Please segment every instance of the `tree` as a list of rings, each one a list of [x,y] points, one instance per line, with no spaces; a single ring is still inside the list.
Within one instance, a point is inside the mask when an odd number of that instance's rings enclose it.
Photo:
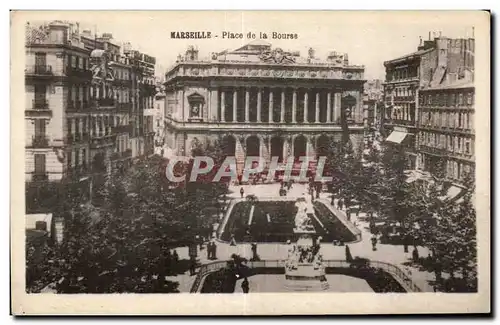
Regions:
[[[401,238],[403,242],[404,251],[408,252],[409,233],[412,225],[412,221],[409,217],[415,209],[414,203],[415,197],[415,193],[410,184],[407,183],[407,177],[405,174],[405,155],[402,148],[398,146],[393,146],[385,149],[382,159],[383,168],[380,186],[379,187],[380,215],[388,221],[399,223],[401,230]]]
[[[103,201],[99,208],[88,205],[82,205],[78,198],[66,200],[59,214],[64,217],[65,229],[63,244],[50,247],[50,252],[44,253],[54,258],[43,258],[43,263],[37,269],[42,269],[45,275],[38,278],[45,284],[58,280],[57,291],[64,293],[77,292],[100,293],[123,292],[177,292],[177,283],[165,280],[166,271],[164,253],[167,249],[177,244],[171,238],[180,238],[179,234],[186,234],[185,215],[174,210],[186,199],[183,195],[171,190],[161,177],[157,157],[137,163],[124,174],[113,175],[101,190]],[[29,283],[36,283],[31,275],[40,273],[34,266],[33,248],[27,248]]]
[[[449,272],[451,280],[447,281],[444,290],[463,291],[477,291],[477,252],[476,229],[476,213],[473,202],[474,188],[475,188],[472,175],[466,175],[464,183],[466,187],[466,191],[462,199],[458,204],[454,203],[443,205],[437,218],[437,223],[432,232],[432,237],[431,246],[434,253],[434,263],[436,267],[436,277],[438,281],[441,280],[440,271]],[[458,277],[461,281],[456,281]]]

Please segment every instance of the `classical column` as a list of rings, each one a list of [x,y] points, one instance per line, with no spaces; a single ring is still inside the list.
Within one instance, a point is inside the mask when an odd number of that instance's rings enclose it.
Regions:
[[[331,93],[332,92],[328,91],[327,96],[327,122],[330,123],[331,121]]]
[[[281,108],[280,117],[280,122],[283,123],[285,119],[285,89],[283,89],[281,93],[281,105],[280,110]]]
[[[75,119],[73,118],[70,120],[71,132],[69,135],[71,136],[72,140],[74,140],[76,134],[75,129],[75,124],[76,126]]]
[[[261,122],[261,106],[262,96],[262,92],[261,88],[258,88],[257,97],[257,122]]]
[[[319,123],[319,119],[320,107],[319,103],[320,97],[320,93],[318,92],[316,93],[315,104],[315,122],[318,123]]]
[[[334,122],[339,123],[340,121],[341,111],[341,93],[339,92],[335,92],[334,95]]]
[[[293,89],[292,106],[292,123],[296,123],[296,115],[297,97],[297,93],[296,89]]]
[[[304,94],[304,122],[307,123],[308,121],[308,91],[306,90]]]
[[[249,95],[249,90],[247,89],[245,89],[245,122],[249,122],[249,100],[250,102]]]
[[[237,96],[238,94],[236,88],[233,92],[233,122],[236,122],[237,120]]]
[[[223,91],[221,91],[221,111],[220,109],[221,113],[220,120],[221,122],[225,122],[225,92]]]
[[[284,136],[286,137],[283,137],[283,162],[286,162],[288,157],[288,149],[289,143],[288,136]]]
[[[272,87],[269,92],[269,101],[268,118],[268,122],[271,123],[273,122],[273,92]]]
[[[214,89],[213,91],[212,89],[211,100],[211,108],[210,106],[211,115],[210,119],[214,121],[219,121],[220,119],[219,115],[218,117],[219,112],[219,108],[218,110],[219,104],[219,100],[218,89]]]
[[[208,101],[207,99],[208,105],[206,105],[206,109],[205,108],[203,116],[206,116],[206,119],[204,120],[211,120],[212,114],[211,116],[212,106],[212,101],[211,103],[212,97],[212,91],[210,90],[208,90],[208,95],[207,93]],[[206,114],[205,112],[206,111]]]

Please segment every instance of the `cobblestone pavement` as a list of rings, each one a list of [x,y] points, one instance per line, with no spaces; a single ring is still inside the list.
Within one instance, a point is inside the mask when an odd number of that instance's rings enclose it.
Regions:
[[[414,267],[402,265],[405,263],[411,261],[411,255],[412,247],[409,247],[409,253],[404,253],[403,245],[395,245],[377,244],[377,250],[373,251],[370,239],[371,235],[369,231],[368,223],[362,220],[366,213],[361,212],[357,218],[353,212],[351,218],[351,222],[357,222],[357,227],[362,231],[362,238],[360,242],[348,244],[353,257],[357,256],[373,260],[385,262],[398,266],[418,285],[422,288],[428,287],[428,282],[435,279],[433,273],[423,272]],[[244,196],[253,194],[258,197],[279,196],[280,184],[260,184],[254,185],[231,186],[228,197],[233,198],[240,197],[240,188],[244,188]],[[284,244],[274,243],[259,243],[257,252],[261,259],[268,260],[282,260],[286,259],[288,247]],[[217,256],[218,260],[227,260],[234,253],[247,258],[252,256],[250,244],[239,244],[236,246],[231,246],[227,243],[217,242]],[[321,252],[324,259],[336,259],[345,260],[345,246],[335,246],[331,243],[321,243]],[[188,292],[195,278],[187,273],[172,277],[168,277],[168,280],[179,282],[179,290],[182,292]],[[307,190],[307,185],[303,184],[294,184],[287,196],[294,197],[302,196]],[[203,264],[210,262],[207,257],[207,251],[206,248],[198,252],[199,261]],[[179,247],[177,251],[181,259],[189,259],[188,247]],[[427,248],[418,246],[419,256],[427,256],[428,252]],[[321,193],[320,197],[330,200],[330,193]],[[345,213],[344,209],[341,213]]]

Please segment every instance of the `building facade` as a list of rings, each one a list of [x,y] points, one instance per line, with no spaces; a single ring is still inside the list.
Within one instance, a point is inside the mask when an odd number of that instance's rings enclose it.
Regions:
[[[474,39],[460,39],[451,41],[457,49],[458,59],[452,62],[453,66],[449,66],[450,61],[446,62],[445,73],[438,75],[438,80],[432,79],[428,85],[420,90],[419,99],[419,131],[418,138],[419,158],[422,169],[433,173],[437,167],[444,168],[444,175],[452,182],[460,184],[467,173],[474,173],[475,167],[475,147],[474,124],[475,98],[474,75]]]
[[[345,116],[350,132],[350,137],[355,147],[362,145],[364,116],[362,102],[364,66],[350,65],[346,54],[331,53],[326,60],[317,59],[310,49],[307,58],[300,57],[299,53],[286,52],[278,48],[272,49],[270,44],[257,40],[233,51],[213,54],[211,58],[204,60],[198,58],[198,50],[190,46],[184,56],[179,56],[174,66],[166,72],[165,93],[166,148],[176,155],[189,155],[195,140],[203,142],[211,138],[222,137],[225,154],[236,156],[238,166],[242,166],[245,156],[259,156],[265,159],[275,155],[281,162],[290,157],[308,156],[316,159],[328,142],[341,142],[341,117]]]
[[[363,104],[365,115],[364,124],[366,137],[368,142],[374,139],[380,129],[381,125],[381,115],[383,104],[383,81],[378,79],[368,80],[364,85],[363,100]]]
[[[419,158],[418,129],[420,123],[419,90],[430,88],[439,88],[447,77],[461,73],[465,66],[465,60],[474,60],[470,53],[470,43],[473,39],[452,39],[436,34],[432,40],[429,32],[429,39],[425,41],[421,40],[416,52],[404,56],[399,58],[384,62],[386,69],[386,80],[384,84],[384,101],[383,128],[386,138],[386,144],[390,144],[402,146],[408,158],[408,169],[420,169],[421,158]]]
[[[152,116],[153,121],[154,141],[154,150],[156,155],[164,156],[165,152],[164,145],[165,147],[165,118],[166,96],[163,90],[164,86],[162,84],[157,86],[158,91],[154,97],[153,108],[148,110],[146,114],[149,116]]]
[[[402,146],[407,156],[409,169],[417,169],[417,149],[416,145],[418,108],[417,107],[418,90],[420,85],[424,68],[423,63],[422,56],[432,50],[432,44],[426,43],[425,48],[419,47],[418,51],[396,59],[384,62],[386,70],[386,79],[384,85],[384,110],[382,123],[383,125],[382,131],[386,143],[392,145]]]
[[[113,168],[127,167],[133,159],[152,151],[152,142],[148,150],[148,138],[152,138],[151,128],[141,116],[148,100],[152,103],[153,93],[149,86],[143,87],[154,72],[154,58],[150,59],[146,69],[142,68],[142,57],[126,55],[109,34],[105,33],[101,36],[93,35],[87,30],[80,32],[78,23],[55,21],[42,26],[26,26],[26,55],[25,82],[26,106],[25,110],[26,130],[26,161],[25,180],[30,183],[41,181],[81,180],[97,174],[109,174]],[[142,139],[143,145],[137,145],[135,139]]]

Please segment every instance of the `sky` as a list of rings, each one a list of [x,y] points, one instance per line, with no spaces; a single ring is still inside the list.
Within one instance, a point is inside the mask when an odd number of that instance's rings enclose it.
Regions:
[[[388,12],[352,12],[312,11],[297,12],[285,11],[242,11],[152,12],[94,12],[90,13],[80,12],[67,13],[61,17],[48,17],[80,22],[80,29],[88,28],[100,34],[104,32],[112,33],[117,43],[130,42],[134,48],[156,57],[158,74],[161,74],[174,63],[178,54],[183,54],[189,45],[197,45],[201,57],[227,49],[232,50],[252,41],[246,37],[248,32],[254,32],[257,40],[261,32],[270,35],[273,31],[279,33],[297,34],[297,39],[278,40],[269,38],[264,40],[277,47],[293,51],[300,51],[301,56],[307,56],[308,48],[314,48],[317,57],[324,59],[330,51],[348,53],[350,64],[365,65],[365,79],[383,79],[385,74],[383,62],[416,51],[419,43],[419,38],[428,39],[430,33],[439,33],[443,36],[458,38],[473,37],[473,20],[459,12]],[[201,31],[210,32],[219,38],[190,40],[170,39],[171,31]],[[222,39],[223,31],[245,34],[243,39]]]

